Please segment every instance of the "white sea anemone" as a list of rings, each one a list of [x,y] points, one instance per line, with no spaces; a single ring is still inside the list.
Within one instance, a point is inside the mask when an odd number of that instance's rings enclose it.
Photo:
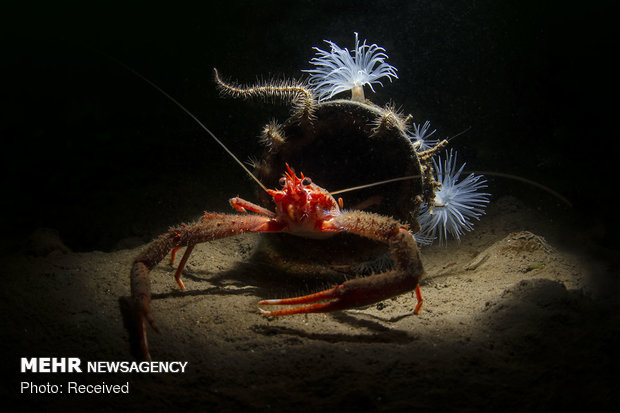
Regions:
[[[439,141],[439,139],[429,139],[436,131],[435,129],[428,133],[430,126],[430,121],[426,121],[423,125],[413,124],[414,133],[408,135],[409,139],[410,139],[415,150],[419,152],[427,150],[433,148]]]
[[[435,204],[431,209],[426,205],[422,206],[419,218],[419,223],[421,227],[420,236],[436,238],[438,235],[440,243],[445,243],[448,233],[458,240],[465,231],[471,231],[473,227],[472,219],[479,219],[489,201],[490,194],[478,192],[483,188],[487,188],[486,179],[481,175],[470,174],[459,182],[460,175],[465,167],[465,163],[457,170],[456,162],[457,154],[451,150],[446,160],[442,163],[441,156],[437,162],[433,159],[436,175],[436,179],[441,185],[441,189],[435,193]]]
[[[399,78],[396,74],[397,69],[384,61],[389,57],[384,53],[385,49],[375,44],[367,45],[365,40],[360,47],[357,33],[355,33],[355,50],[342,49],[337,45],[329,40],[325,40],[331,47],[331,51],[327,51],[314,47],[318,55],[309,62],[317,67],[316,68],[303,71],[311,74],[309,82],[318,95],[319,100],[331,99],[336,94],[352,89],[352,100],[364,100],[363,86],[368,84],[374,93],[373,84],[383,84],[378,80],[386,76],[391,82],[393,78]]]

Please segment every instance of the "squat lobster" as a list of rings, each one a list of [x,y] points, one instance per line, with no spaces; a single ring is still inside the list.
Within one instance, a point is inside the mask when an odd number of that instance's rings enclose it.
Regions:
[[[403,224],[389,217],[361,211],[342,211],[342,198],[337,201],[328,191],[316,185],[307,177],[298,177],[287,163],[287,171],[280,181],[281,190],[266,190],[275,203],[275,212],[239,198],[232,198],[229,203],[242,214],[215,214],[207,213],[195,223],[174,228],[157,238],[134,260],[131,272],[131,293],[136,315],[141,352],[144,359],[150,359],[146,330],[146,321],[156,331],[150,308],[151,299],[149,273],[171,250],[175,252],[181,247],[187,247],[174,277],[182,289],[181,273],[194,246],[199,243],[223,238],[247,232],[286,232],[302,236],[328,235],[340,232],[349,232],[388,244],[394,266],[392,270],[362,278],[355,278],[329,289],[312,294],[293,298],[262,300],[258,304],[262,306],[275,305],[304,305],[272,311],[260,310],[263,315],[282,316],[302,313],[327,312],[372,304],[414,289],[418,300],[414,312],[418,313],[423,301],[418,282],[425,275],[418,248],[413,236]],[[256,214],[247,214],[248,210]]]

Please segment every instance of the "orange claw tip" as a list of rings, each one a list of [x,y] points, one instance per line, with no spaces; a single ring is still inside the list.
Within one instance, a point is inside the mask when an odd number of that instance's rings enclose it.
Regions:
[[[315,303],[303,306],[282,309],[270,311],[259,309],[263,315],[272,316],[286,316],[298,314],[311,313],[328,312],[336,310],[341,309],[336,302],[332,302],[320,303]]]
[[[283,309],[268,311],[270,310],[265,310],[261,308],[259,308],[260,314],[264,316],[273,316],[275,317],[279,316],[297,314],[299,309],[304,307],[298,307],[296,308]]]
[[[259,309],[261,313],[261,315],[267,316],[271,316],[275,317],[289,315],[296,314],[300,313],[295,311],[290,311],[296,309],[286,309],[270,311]]]
[[[258,305],[282,305],[282,299],[271,299],[267,300],[262,300],[258,302]]]
[[[275,299],[263,300],[258,303],[260,305],[284,305],[305,304],[316,303],[320,301],[333,300],[338,298],[338,293],[339,285],[330,289],[307,295],[303,296],[289,298],[279,299]]]

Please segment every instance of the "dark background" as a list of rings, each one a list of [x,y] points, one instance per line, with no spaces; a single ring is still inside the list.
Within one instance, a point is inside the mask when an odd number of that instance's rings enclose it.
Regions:
[[[613,97],[615,11],[611,2],[451,1],[366,1],[348,2],[312,1],[230,2],[187,5],[78,6],[36,5],[3,11],[0,56],[3,107],[0,111],[0,138],[2,142],[2,225],[6,248],[19,248],[37,227],[56,228],[64,242],[75,251],[106,250],[141,244],[173,224],[193,218],[205,210],[227,211],[227,199],[236,195],[255,200],[253,183],[199,127],[162,95],[107,56],[120,60],[162,87],[191,110],[243,160],[261,153],[257,137],[263,125],[273,117],[284,120],[288,112],[286,105],[221,99],[213,84],[212,67],[216,67],[227,77],[249,83],[261,78],[301,77],[315,46],[325,48],[324,38],[350,49],[354,44],[354,33],[387,49],[390,63],[398,68],[399,79],[368,96],[380,105],[392,101],[420,122],[430,120],[439,137],[450,137],[471,126],[471,130],[451,142],[470,169],[513,174],[542,183],[566,196],[574,204],[571,209],[541,189],[511,180],[489,177],[493,197],[516,195],[554,219],[563,219],[588,246],[613,251],[619,242],[614,201],[616,135],[611,125],[617,114],[607,98]]]
[[[22,259],[32,232],[41,227],[54,228],[69,247],[75,251],[111,250],[142,245],[171,225],[194,218],[205,210],[230,211],[227,200],[236,195],[255,201],[255,184],[196,124],[156,90],[112,59],[117,59],[160,85],[202,119],[243,161],[260,153],[258,138],[262,126],[272,118],[286,119],[288,105],[219,98],[211,71],[216,66],[225,77],[249,83],[262,79],[300,76],[324,38],[353,48],[354,33],[386,48],[390,63],[398,68],[399,79],[367,96],[380,105],[392,101],[420,122],[429,119],[441,138],[472,128],[451,142],[470,169],[509,173],[542,183],[571,199],[572,209],[542,189],[516,181],[488,176],[493,200],[512,194],[573,235],[567,243],[607,266],[600,272],[618,273],[618,220],[616,215],[615,98],[617,11],[610,2],[432,1],[346,1],[200,2],[196,5],[49,5],[35,4],[0,11],[0,122],[2,251],[12,254],[3,270],[3,339],[9,375],[18,375],[14,355],[79,355],[85,359],[117,360],[127,357],[128,337],[120,333],[119,306],[128,290],[128,264],[133,253],[70,255],[58,259]],[[235,407],[239,401],[215,393],[215,380],[249,384],[272,380],[271,371],[285,384],[292,374],[293,397],[332,395],[318,404],[354,399],[353,405],[336,405],[342,410],[362,407],[374,394],[363,390],[375,387],[393,397],[387,407],[427,390],[421,400],[470,410],[516,402],[515,410],[539,406],[585,405],[599,394],[599,402],[617,403],[617,306],[545,281],[522,284],[503,292],[483,319],[499,351],[487,360],[479,345],[451,341],[449,329],[436,326],[445,338],[437,356],[435,345],[391,346],[375,355],[358,358],[345,354],[345,347],[321,342],[304,346],[304,352],[260,361],[278,360],[256,376],[246,359],[256,339],[263,354],[271,354],[288,335],[250,330],[247,342],[229,342],[225,347],[191,348],[199,369],[183,377],[132,378],[140,382],[128,406],[141,410],[178,403],[191,412],[204,399]],[[180,337],[170,330],[163,333],[179,358],[203,336]],[[383,367],[385,374],[359,378],[345,368],[364,359]],[[122,274],[102,276],[97,269],[125,256]],[[605,296],[617,301],[617,282],[609,282]],[[252,318],[239,325],[221,324],[219,331],[245,329]],[[188,300],[168,300],[181,315]],[[227,367],[212,378],[212,358]],[[304,381],[305,369],[311,362],[316,374]],[[328,376],[321,374],[321,361],[331,364]],[[390,342],[394,336],[382,329],[378,333]],[[84,407],[106,409],[85,399]],[[300,409],[318,405],[304,399]],[[13,396],[11,384],[2,388]],[[489,394],[496,387],[506,393]],[[280,296],[271,290],[263,297]],[[419,377],[410,371],[419,366]],[[328,330],[318,335],[332,337]]]

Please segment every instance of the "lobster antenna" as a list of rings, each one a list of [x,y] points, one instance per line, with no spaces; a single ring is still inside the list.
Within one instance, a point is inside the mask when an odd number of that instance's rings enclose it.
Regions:
[[[328,193],[331,195],[340,194],[346,192],[372,187],[385,184],[399,181],[408,180],[421,177],[421,175],[410,175],[412,176],[407,176],[380,181],[372,183],[344,189],[335,191]]]
[[[472,127],[471,124],[469,127],[453,136],[446,140],[449,142],[455,138],[461,135],[466,133],[473,128]]]
[[[549,193],[553,196],[557,198],[571,208],[573,207],[572,203],[568,199],[556,191],[542,184],[532,180],[515,175],[504,173],[499,172],[479,171],[463,171],[463,173],[470,174],[472,173],[484,175],[495,176],[503,178],[511,179],[525,183],[539,188]]]
[[[532,180],[511,174],[497,172],[481,171],[462,171],[462,173],[467,174],[475,173],[476,174],[494,176],[515,180],[537,187],[549,193],[553,196],[557,198],[569,207],[572,208],[572,203],[565,197],[556,191],[542,184]],[[372,183],[330,192],[330,195],[340,194],[346,192],[362,189],[399,181],[400,181],[418,178],[422,175],[410,175],[412,176],[407,176],[380,181]]]
[[[254,179],[263,190],[268,191],[266,187],[234,154],[225,146],[223,142],[219,139],[191,112],[184,106],[159,86],[144,76],[115,58],[107,56],[118,63],[153,87],[171,101],[192,119],[218,143],[245,171],[252,179]]]

